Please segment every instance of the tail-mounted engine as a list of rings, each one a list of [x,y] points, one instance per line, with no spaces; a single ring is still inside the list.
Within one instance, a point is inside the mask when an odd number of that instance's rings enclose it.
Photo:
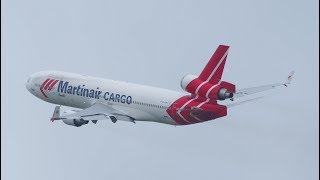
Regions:
[[[235,85],[228,82],[216,80],[217,81],[205,81],[193,75],[187,75],[182,78],[181,83],[181,88],[186,91],[193,94],[203,97],[218,100],[223,100],[228,99],[233,97],[233,93],[235,92]]]

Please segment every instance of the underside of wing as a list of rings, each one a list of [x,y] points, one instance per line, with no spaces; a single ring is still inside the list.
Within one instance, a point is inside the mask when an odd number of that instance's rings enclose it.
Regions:
[[[269,90],[273,89],[280,86],[284,86],[286,84],[278,83],[277,84],[273,84],[269,85],[259,86],[250,88],[246,88],[237,90],[236,91],[234,94],[234,98],[242,97],[244,96],[253,94]]]
[[[112,107],[104,104],[98,103],[96,103],[91,106],[83,110],[81,110],[75,113],[64,116],[61,118],[71,118],[82,119],[88,121],[106,120],[110,119],[112,122],[116,122],[118,120],[134,122],[134,118],[133,118],[129,116],[123,112],[119,111]]]
[[[227,108],[229,108],[237,106],[248,103],[248,102],[252,102],[260,99],[263,98],[262,95],[261,97],[253,98],[237,102],[233,102],[233,103],[226,104]]]
[[[294,71],[292,71],[287,77],[285,82],[283,83],[278,83],[267,85],[259,86],[250,88],[238,89],[234,94],[233,98],[237,98],[261,92],[273,89],[280,86],[286,86],[286,88],[288,84],[290,84],[292,78],[294,73]]]

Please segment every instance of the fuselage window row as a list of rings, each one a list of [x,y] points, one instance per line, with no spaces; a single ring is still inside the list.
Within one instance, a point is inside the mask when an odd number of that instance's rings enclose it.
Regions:
[[[163,106],[159,105],[151,104],[137,101],[133,101],[133,104],[135,104],[139,105],[152,107],[159,108],[167,109],[168,107]]]

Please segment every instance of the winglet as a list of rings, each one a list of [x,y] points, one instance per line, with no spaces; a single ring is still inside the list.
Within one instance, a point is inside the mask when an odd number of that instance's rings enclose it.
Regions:
[[[287,77],[285,82],[284,84],[286,87],[289,83],[290,84],[291,81],[295,71],[291,71]]]
[[[51,121],[54,122],[54,120],[60,119],[60,106],[56,106],[52,116]]]

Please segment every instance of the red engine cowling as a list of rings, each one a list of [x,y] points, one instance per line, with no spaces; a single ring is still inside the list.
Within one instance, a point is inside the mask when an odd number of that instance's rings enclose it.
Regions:
[[[207,81],[204,81],[197,77],[193,75],[187,75],[183,77],[181,81],[181,85],[182,89],[190,93],[203,97],[218,100],[224,100],[230,98],[232,98],[235,91],[235,85],[228,82],[222,81],[218,81],[218,83],[217,84],[213,84]]]

